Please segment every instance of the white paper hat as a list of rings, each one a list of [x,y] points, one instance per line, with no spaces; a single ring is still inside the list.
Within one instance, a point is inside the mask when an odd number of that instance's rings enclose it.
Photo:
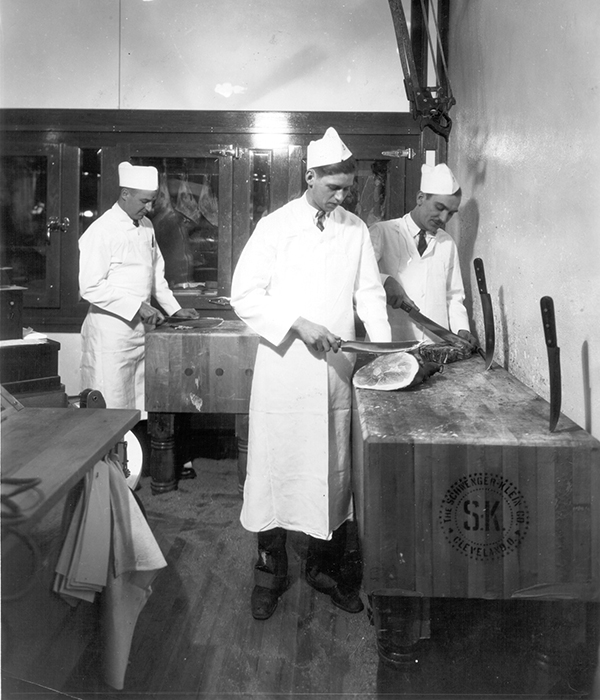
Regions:
[[[445,164],[439,164],[434,167],[424,164],[421,169],[422,174],[421,179],[420,190],[426,194],[449,195],[453,194],[461,187],[449,167]]]
[[[153,191],[158,190],[158,172],[156,168],[152,166],[135,166],[127,162],[123,162],[118,165],[119,181],[119,187],[126,187],[140,190]]]
[[[322,138],[318,140],[310,142],[307,149],[307,169],[338,163],[346,160],[352,156],[351,152],[342,141],[336,131],[333,127],[329,127]]]

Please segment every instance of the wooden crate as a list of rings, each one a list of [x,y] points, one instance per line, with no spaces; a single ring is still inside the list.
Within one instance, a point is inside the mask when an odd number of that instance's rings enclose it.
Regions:
[[[147,412],[184,413],[247,413],[255,358],[259,338],[242,321],[226,321],[218,328],[178,330],[162,326],[146,335],[146,369],[145,376],[146,408]]]
[[[444,371],[414,390],[386,392],[355,390],[353,437],[355,497],[364,558],[364,586],[367,593],[382,589],[415,591],[425,596],[503,599],[516,598],[600,600],[600,443],[563,415],[554,434],[548,431],[549,404],[497,365],[485,373],[479,357],[445,366]]]

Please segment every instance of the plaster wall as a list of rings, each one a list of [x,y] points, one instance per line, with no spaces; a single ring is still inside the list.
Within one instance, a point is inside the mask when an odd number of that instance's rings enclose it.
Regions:
[[[56,0],[1,0],[0,93],[2,107],[25,108],[323,111],[409,111],[388,0],[346,0],[342,2],[271,0]]]
[[[463,204],[452,231],[458,239],[464,275],[479,337],[483,337],[479,296],[472,269],[473,257],[483,258],[495,313],[498,362],[542,396],[549,398],[548,366],[539,301],[546,294],[554,299],[561,359],[564,413],[600,438],[600,227],[598,216],[600,185],[600,4],[595,0],[476,0],[452,0],[449,59],[451,82],[457,103],[452,112],[454,124],[449,143],[449,162],[463,187]]]

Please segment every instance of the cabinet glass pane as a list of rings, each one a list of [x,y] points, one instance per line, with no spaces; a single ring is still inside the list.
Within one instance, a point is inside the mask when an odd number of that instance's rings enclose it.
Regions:
[[[101,172],[101,151],[97,149],[84,149],[80,150],[80,187],[79,210],[79,229],[78,233],[80,237],[93,221],[97,219],[100,214],[100,194]]]
[[[27,287],[32,293],[44,293],[47,285],[49,241],[47,230],[47,195],[48,161],[46,156],[3,156],[0,160],[1,169],[0,180],[1,211],[0,216],[0,263],[3,268],[10,268],[3,277],[8,279],[12,284]]]
[[[388,217],[388,210],[390,186],[390,163],[389,159],[356,158],[357,168],[353,187],[342,204],[342,206],[358,216],[369,226]],[[303,177],[302,184],[302,192],[306,191],[307,186]],[[303,159],[303,173],[306,168],[306,161]]]
[[[199,288],[216,289],[218,285],[219,203],[219,158],[203,157],[137,157],[130,160],[135,164],[156,166],[159,173],[159,192],[150,218],[152,219],[158,244],[165,260],[165,275],[172,289],[188,289]]]

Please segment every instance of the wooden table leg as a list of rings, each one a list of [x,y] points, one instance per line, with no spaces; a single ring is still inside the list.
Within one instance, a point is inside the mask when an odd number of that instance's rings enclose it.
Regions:
[[[151,491],[155,495],[178,489],[178,484],[176,476],[175,453],[175,414],[169,413],[148,413],[148,430],[150,437],[150,444],[151,448],[150,459]]]
[[[238,455],[238,490],[243,497],[244,485],[246,476],[248,453],[248,444],[249,418],[248,414],[236,414],[235,427]]]

